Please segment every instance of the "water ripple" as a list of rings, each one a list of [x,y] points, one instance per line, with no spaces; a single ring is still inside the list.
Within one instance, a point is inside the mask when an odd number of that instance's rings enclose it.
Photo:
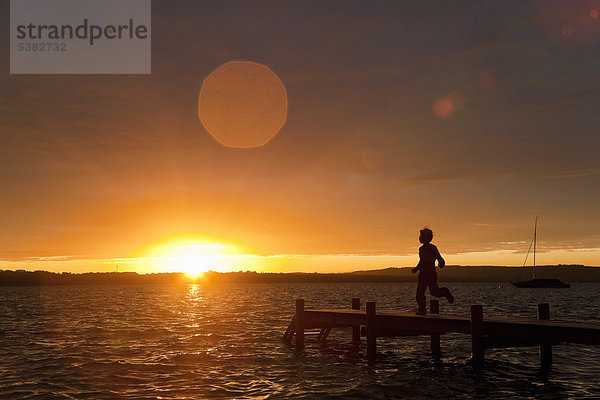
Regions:
[[[599,348],[565,344],[555,347],[553,371],[542,375],[538,368],[539,360],[536,348],[489,350],[484,373],[475,373],[469,364],[470,337],[451,333],[442,337],[443,361],[437,364],[428,357],[429,341],[427,337],[379,339],[378,343],[379,359],[374,363],[367,362],[365,347],[351,344],[349,329],[333,330],[327,343],[321,344],[308,340],[305,351],[298,352],[281,341],[281,335],[290,321],[295,297],[304,297],[309,307],[349,307],[351,297],[377,302],[377,308],[410,312],[414,310],[414,284],[281,284],[277,285],[167,286],[91,286],[24,288],[0,288],[0,399],[106,399],[301,398],[384,399],[457,398],[530,399],[600,398]],[[535,317],[537,302],[551,302],[553,318],[598,321],[598,284],[575,284],[571,290],[522,290],[489,284],[449,284],[458,300],[453,306],[442,303],[441,312],[468,313],[470,304],[483,303],[487,314]]]

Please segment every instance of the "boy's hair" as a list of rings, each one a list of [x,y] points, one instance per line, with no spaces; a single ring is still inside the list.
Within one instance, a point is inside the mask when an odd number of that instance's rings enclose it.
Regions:
[[[420,230],[419,242],[424,244],[425,243],[429,243],[431,242],[433,238],[433,234],[432,230],[427,227],[424,227],[424,228]]]

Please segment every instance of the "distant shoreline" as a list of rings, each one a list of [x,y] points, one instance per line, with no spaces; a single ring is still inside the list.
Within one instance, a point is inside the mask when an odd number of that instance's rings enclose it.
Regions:
[[[416,275],[412,274],[409,267],[393,267],[384,269],[338,273],[260,273],[251,271],[222,273],[211,271],[204,273],[201,278],[194,279],[181,272],[167,273],[140,274],[133,272],[75,273],[57,273],[45,271],[0,270],[0,286],[34,286],[81,285],[140,284],[231,283],[338,283],[416,282]],[[493,282],[504,283],[530,279],[532,275],[532,268],[493,266],[448,266],[438,272],[439,282]],[[560,265],[558,266],[539,266],[535,268],[537,278],[555,278],[568,282],[600,282],[600,268],[577,265]]]

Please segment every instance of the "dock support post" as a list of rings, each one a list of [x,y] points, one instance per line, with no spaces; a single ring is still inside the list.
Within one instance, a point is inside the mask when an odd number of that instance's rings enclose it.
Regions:
[[[552,344],[541,344],[539,347],[540,361],[540,365],[542,369],[549,369],[552,363]],[[550,309],[548,303],[542,303],[538,305],[537,313],[539,320],[550,320]]]
[[[376,354],[376,302],[366,302],[366,319],[367,341],[367,357],[371,360],[375,358]]]
[[[360,343],[360,325],[356,325],[352,327],[352,341],[355,343]],[[355,310],[360,310],[360,299],[358,298],[352,298],[352,309]]]
[[[441,357],[440,334],[436,333],[431,334],[431,352],[433,357],[435,361],[439,361]],[[430,300],[430,314],[439,314],[439,300]]]
[[[485,353],[483,338],[483,309],[482,305],[471,305],[471,323],[472,345],[472,360],[474,368],[479,368],[483,366],[484,360],[484,351]]]
[[[304,347],[304,299],[296,299],[296,312],[295,316],[296,330],[296,337],[295,346],[297,350],[302,350]]]

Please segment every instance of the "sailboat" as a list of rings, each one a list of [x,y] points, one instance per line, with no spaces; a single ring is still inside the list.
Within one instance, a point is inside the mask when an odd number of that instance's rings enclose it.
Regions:
[[[534,230],[534,234],[531,242],[522,268],[524,268],[532,246],[533,244],[533,269],[532,267],[533,275],[533,279],[526,281],[512,282],[513,285],[520,288],[569,288],[571,284],[565,283],[558,279],[544,279],[536,278],[535,273],[535,259],[537,236],[537,226],[538,216],[535,220]]]

